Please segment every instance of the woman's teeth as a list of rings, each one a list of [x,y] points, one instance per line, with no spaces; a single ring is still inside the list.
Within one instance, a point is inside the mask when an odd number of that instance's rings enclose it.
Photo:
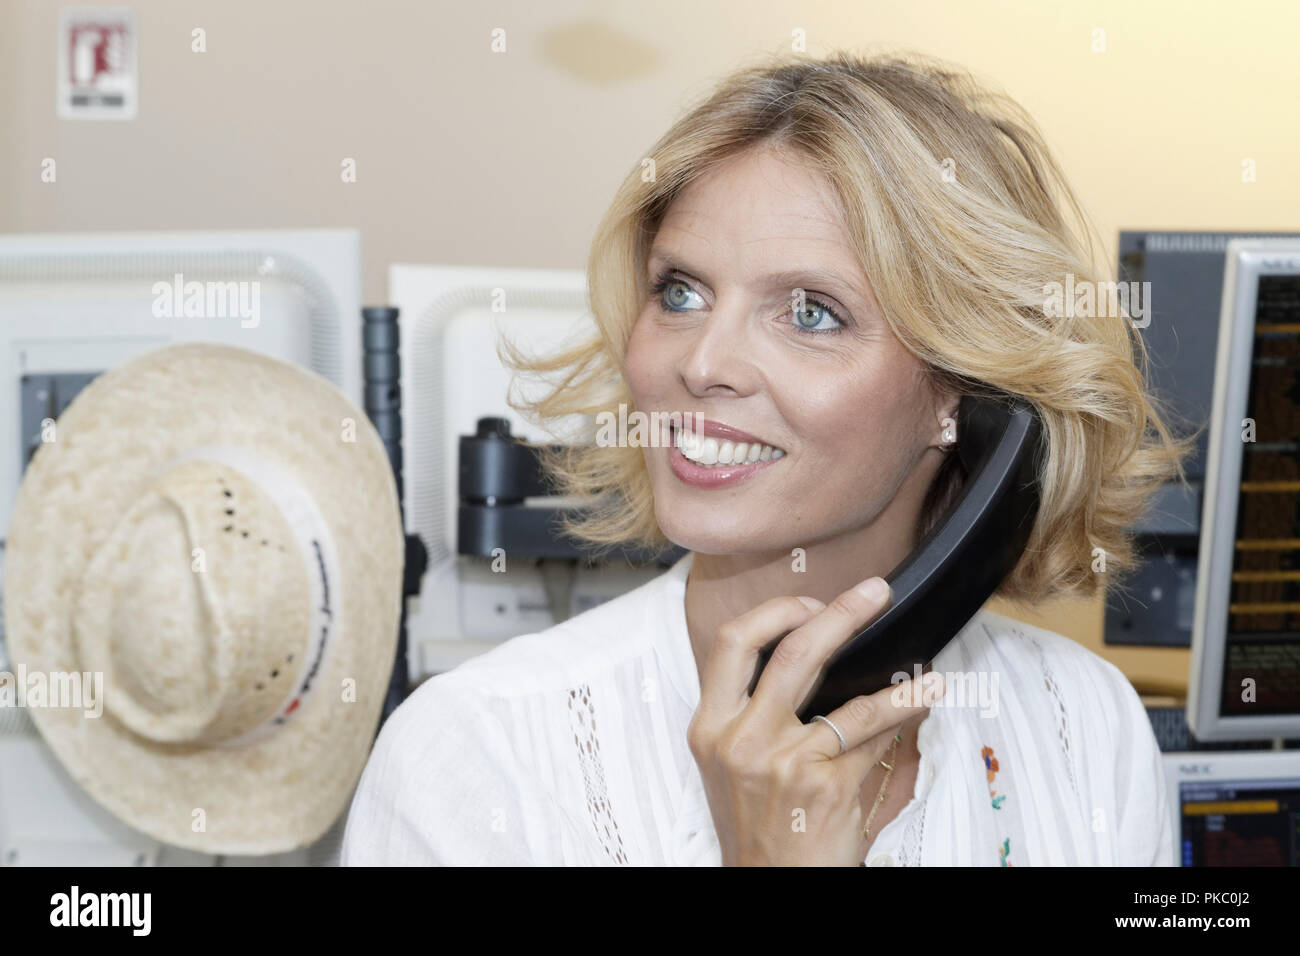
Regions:
[[[760,443],[736,443],[729,440],[720,441],[711,437],[701,439],[698,435],[683,431],[677,433],[677,444],[683,456],[699,465],[716,467],[761,462],[783,457],[785,451]]]

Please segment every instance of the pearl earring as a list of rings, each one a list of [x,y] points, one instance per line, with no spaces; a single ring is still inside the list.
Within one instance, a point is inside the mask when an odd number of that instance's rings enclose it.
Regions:
[[[949,417],[942,420],[941,424],[945,427],[942,433],[942,439],[945,445],[950,445],[954,443],[956,439],[956,435],[955,430],[956,424],[955,420]]]

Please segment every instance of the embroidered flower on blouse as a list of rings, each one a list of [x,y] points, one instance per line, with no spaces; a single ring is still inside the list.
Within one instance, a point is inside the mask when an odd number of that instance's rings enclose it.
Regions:
[[[981,748],[981,755],[985,765],[991,803],[994,809],[1001,809],[1006,798],[1006,794],[999,794],[993,789],[992,785],[999,768],[999,764],[992,748],[986,745]],[[1005,838],[998,848],[999,856],[1003,866],[1011,866],[1007,860],[1009,853],[1009,838]]]
[[[998,761],[994,755],[994,749],[983,745],[981,753],[986,769],[987,780],[990,785],[989,789],[992,805],[996,809],[1001,809],[1002,804],[1005,799],[1005,795],[998,795],[991,786],[999,769]]]

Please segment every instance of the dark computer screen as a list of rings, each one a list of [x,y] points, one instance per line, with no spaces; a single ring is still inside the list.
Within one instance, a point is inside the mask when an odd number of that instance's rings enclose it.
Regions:
[[[1300,866],[1300,779],[1264,779],[1250,781],[1200,781],[1180,784],[1181,866]]]
[[[1223,716],[1258,716],[1300,713],[1300,275],[1261,275],[1258,281],[1247,410],[1248,426],[1242,429],[1243,453],[1228,609],[1220,709]]]

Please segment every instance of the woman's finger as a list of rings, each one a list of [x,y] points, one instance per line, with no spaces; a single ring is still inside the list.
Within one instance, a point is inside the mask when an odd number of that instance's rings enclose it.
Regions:
[[[773,651],[754,690],[752,705],[757,713],[770,717],[776,714],[788,715],[797,711],[815,684],[831,655],[888,606],[891,597],[888,585],[881,579],[873,578],[840,594],[810,621],[782,640]],[[877,581],[885,585],[883,593],[875,594],[868,585]]]
[[[842,770],[845,780],[860,786],[880,760],[888,755],[894,736],[900,733],[905,721],[885,729],[834,759],[837,769]]]
[[[703,672],[698,713],[710,718],[729,719],[745,707],[760,650],[785,634],[807,623],[817,612],[821,602],[806,603],[798,597],[784,596],[767,600],[723,625],[716,633]]]
[[[920,681],[910,680],[884,688],[872,694],[853,698],[826,716],[845,737],[846,749],[840,759],[848,757],[856,748],[888,729],[902,724],[919,712],[933,705],[947,691],[938,672],[929,672]],[[816,751],[832,758],[840,754],[839,738],[821,720],[810,723],[809,741]],[[826,727],[825,735],[818,731],[818,727]],[[926,683],[933,680],[935,684]]]

